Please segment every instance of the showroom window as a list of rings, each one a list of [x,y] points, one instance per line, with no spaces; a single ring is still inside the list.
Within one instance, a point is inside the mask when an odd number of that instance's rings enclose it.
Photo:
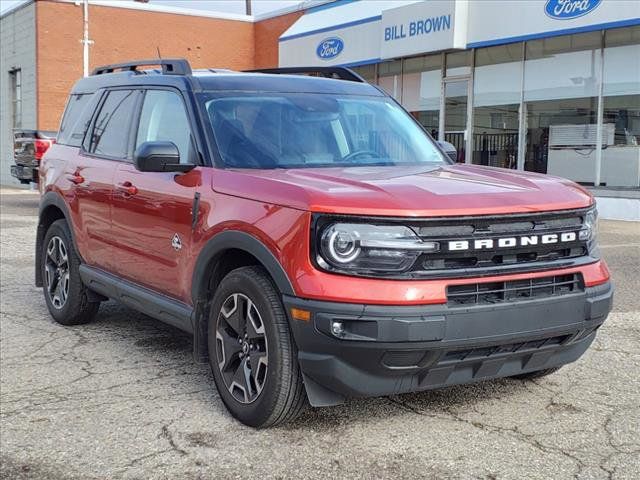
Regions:
[[[383,89],[397,100],[401,102],[402,82],[402,60],[394,60],[396,61],[383,62],[378,65],[378,83]]]
[[[352,68],[355,72],[364,78],[367,82],[372,83],[376,83],[376,64],[368,64],[370,65],[365,65]]]
[[[430,133],[434,139],[438,139],[438,131],[439,125],[442,60],[442,55],[431,55],[404,59],[402,84],[403,88],[402,97],[404,106]]]
[[[524,165],[526,170],[555,175],[587,184],[593,184],[596,180],[595,170],[596,162],[597,115],[601,67],[601,31],[582,34],[549,38],[527,42],[525,53],[524,98],[526,143]]]
[[[476,50],[474,77],[473,152],[472,163],[490,166],[515,169],[517,165],[518,149],[519,111],[521,95],[523,43],[510,44],[480,49]]]
[[[605,32],[603,102],[603,145],[607,145],[602,151],[600,182],[605,186],[640,187],[640,27],[634,27],[609,30]]]
[[[469,75],[471,72],[471,61],[473,52],[470,49],[465,51],[449,53],[446,56],[446,75],[447,77],[463,75]]]

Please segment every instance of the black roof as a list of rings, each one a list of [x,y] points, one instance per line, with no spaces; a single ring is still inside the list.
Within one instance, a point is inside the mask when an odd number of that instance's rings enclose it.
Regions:
[[[342,67],[307,67],[264,70],[265,74],[259,71],[243,72],[210,69],[192,71],[187,61],[182,59],[165,59],[161,60],[145,60],[105,66],[96,68],[91,76],[80,79],[73,87],[72,93],[91,93],[101,88],[123,86],[169,86],[184,90],[190,90],[195,92],[214,91],[267,92],[316,93],[354,95],[385,96],[378,88],[369,84],[354,72]],[[162,69],[140,70],[139,66],[160,65]]]

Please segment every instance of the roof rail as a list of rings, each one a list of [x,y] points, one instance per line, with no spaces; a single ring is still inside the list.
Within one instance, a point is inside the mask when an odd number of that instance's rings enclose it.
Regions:
[[[293,67],[273,68],[250,70],[245,71],[249,73],[289,74],[314,74],[321,77],[332,78],[363,83],[367,83],[365,79],[349,68],[336,66],[329,66],[327,67]]]
[[[161,66],[163,75],[191,75],[192,73],[191,67],[189,63],[186,59],[172,58],[170,59],[156,59],[133,61],[122,63],[101,66],[94,69],[91,75],[100,75],[114,72],[116,70],[136,71],[138,67],[145,66]]]

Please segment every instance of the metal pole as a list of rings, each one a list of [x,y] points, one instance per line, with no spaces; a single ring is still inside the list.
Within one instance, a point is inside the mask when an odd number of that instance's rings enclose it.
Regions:
[[[252,13],[252,9],[251,0],[245,0],[246,8],[246,15],[251,15]]]
[[[86,78],[89,74],[89,42],[90,44],[89,35],[89,7],[88,0],[84,0],[83,5],[83,37],[82,41],[83,45],[83,74]]]
[[[599,56],[600,66],[598,90],[597,117],[596,149],[595,154],[594,186],[599,186],[601,182],[602,151],[603,133],[603,95],[604,73],[604,30],[601,34],[601,46],[598,52]]]

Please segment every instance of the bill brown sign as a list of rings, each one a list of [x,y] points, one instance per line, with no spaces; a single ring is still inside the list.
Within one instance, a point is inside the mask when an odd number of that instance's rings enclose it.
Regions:
[[[451,0],[444,0],[435,2],[422,2],[389,10],[382,11],[381,32],[381,58],[392,58],[427,52],[466,47],[466,10],[468,6],[467,2],[455,2]]]

